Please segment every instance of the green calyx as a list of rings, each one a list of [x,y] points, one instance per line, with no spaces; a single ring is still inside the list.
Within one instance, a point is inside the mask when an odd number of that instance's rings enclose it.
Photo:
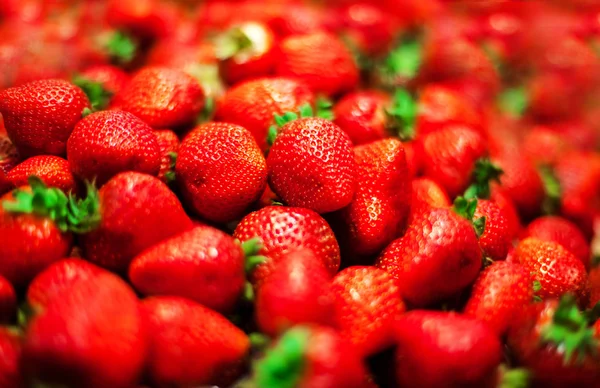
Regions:
[[[564,364],[570,364],[574,356],[577,363],[581,363],[589,356],[596,357],[598,350],[598,341],[595,336],[595,332],[585,314],[581,312],[577,306],[576,301],[574,296],[570,294],[565,294],[561,299],[555,312],[551,323],[544,327],[541,333],[541,343],[551,345],[564,354]]]
[[[137,52],[138,46],[134,39],[125,33],[120,31],[115,31],[106,44],[106,48],[112,60],[120,64],[129,64],[135,57]]]
[[[249,338],[252,349],[255,350],[261,351],[265,349],[271,343],[271,339],[267,336],[264,334],[258,332],[254,332],[249,334]]]
[[[526,111],[528,107],[529,103],[529,97],[524,87],[519,87],[517,88],[510,88],[505,90],[498,95],[497,102],[499,108],[503,112],[513,117],[518,118],[522,117]]]
[[[176,178],[175,168],[178,154],[175,152],[169,152],[168,154],[170,162],[169,165],[169,169],[170,170],[165,173],[165,178],[168,184],[175,182]]]
[[[540,281],[536,280],[534,281],[533,282],[533,286],[532,286],[534,294],[533,297],[533,301],[537,303],[538,302],[542,302],[542,298],[538,295],[536,295],[542,288]]]
[[[485,199],[489,199],[491,192],[490,186],[493,181],[500,183],[500,177],[503,173],[503,170],[488,158],[481,158],[476,161],[472,176],[472,184],[467,189],[464,194],[464,197],[469,199],[474,198]]]
[[[14,201],[6,200],[2,202],[4,210],[11,213],[31,214],[53,220],[61,232],[86,233],[96,228],[100,222],[99,201],[98,192],[93,184],[87,183],[87,197],[83,199],[76,199],[70,192],[68,196],[58,188],[48,188],[38,177],[32,176],[28,179],[31,191],[13,190]]]
[[[399,77],[407,79],[413,79],[417,75],[423,60],[422,44],[417,40],[411,39],[403,42],[399,45],[392,49],[384,61],[382,71],[386,76],[393,77]]]
[[[531,374],[528,370],[523,368],[519,368],[509,369],[504,365],[500,365],[501,373],[501,379],[498,385],[498,388],[526,388],[530,386],[531,382]]]
[[[257,237],[256,237],[241,243],[241,246],[245,256],[246,260],[245,265],[246,273],[251,274],[256,267],[266,261],[266,257],[258,254],[262,248],[261,240]]]
[[[73,80],[74,84],[82,89],[87,96],[92,106],[92,110],[89,110],[89,113],[83,113],[84,117],[93,112],[105,109],[108,105],[113,94],[105,89],[104,88],[101,83],[92,81],[80,76],[76,76]]]
[[[545,198],[542,204],[542,211],[546,214],[556,214],[560,208],[561,204],[562,189],[559,181],[551,167],[547,166],[540,166],[538,170],[543,183],[545,194]]]
[[[333,112],[333,102],[327,98],[322,96],[319,96],[316,101],[315,106],[316,107],[315,112],[315,116],[321,118],[329,120],[334,120],[335,116]]]
[[[253,47],[253,43],[249,37],[244,32],[241,28],[235,27],[221,35],[216,39],[215,46],[215,54],[218,60],[226,60],[245,50],[251,49]]]
[[[596,322],[599,318],[600,320],[600,302],[597,302],[592,308],[588,309],[583,313],[588,321],[589,322]]]
[[[486,217],[481,217],[474,219],[475,214],[477,206],[477,199],[467,199],[464,197],[460,196],[455,199],[454,204],[454,211],[459,215],[469,221],[473,226],[475,230],[478,237],[480,237],[484,233],[485,227]]]
[[[196,123],[199,124],[205,123],[212,120],[216,106],[214,97],[207,97],[204,106],[202,110],[199,114],[196,120]]]
[[[265,388],[296,388],[304,372],[306,362],[305,357],[307,345],[310,334],[309,329],[302,327],[294,327],[283,334],[272,348],[266,351],[265,357],[257,362],[254,369],[254,379],[258,387]]]
[[[279,132],[279,129],[285,125],[293,121],[297,120],[301,118],[311,117],[315,117],[314,111],[311,105],[307,103],[301,106],[300,107],[298,113],[294,112],[287,112],[282,115],[274,114],[274,118],[275,124],[271,125],[268,131],[267,138],[267,143],[272,146]]]
[[[397,133],[400,139],[404,141],[412,140],[415,136],[415,124],[417,113],[417,104],[410,93],[406,89],[398,88],[394,93],[391,106],[385,109],[385,113],[387,117],[386,126]]]

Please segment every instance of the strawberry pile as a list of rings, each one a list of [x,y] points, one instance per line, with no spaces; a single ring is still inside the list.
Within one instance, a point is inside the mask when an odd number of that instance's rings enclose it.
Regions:
[[[306,388],[600,387],[600,4],[595,0],[516,1],[506,0],[269,1],[181,0],[1,0],[0,9],[0,388],[165,388],[169,387]]]

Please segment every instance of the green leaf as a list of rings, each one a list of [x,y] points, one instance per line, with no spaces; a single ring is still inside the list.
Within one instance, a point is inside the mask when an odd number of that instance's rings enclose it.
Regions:
[[[497,103],[501,111],[502,111],[513,117],[518,118],[522,117],[527,109],[529,104],[529,97],[525,88],[523,87],[516,88],[509,88],[505,90],[499,95],[497,99]]]
[[[483,199],[489,199],[491,192],[491,182],[500,182],[500,178],[503,173],[502,169],[488,158],[484,157],[476,160],[471,179],[473,183],[468,187],[463,196],[468,199],[476,198]]]
[[[88,109],[90,108],[85,108],[81,116],[85,117],[94,111],[104,110],[108,105],[113,95],[110,91],[106,90],[101,83],[92,81],[81,76],[77,76],[73,78],[73,83],[82,89],[87,96],[90,101],[93,110]]]
[[[116,31],[111,37],[108,41],[106,47],[109,54],[114,61],[123,64],[127,64],[131,62],[134,58],[138,49],[137,44],[133,39],[133,38],[121,31]]]
[[[485,230],[486,218],[487,217],[481,217],[474,220],[473,221],[473,227],[474,227],[478,237],[481,237]]]
[[[249,338],[252,348],[257,350],[261,350],[267,347],[270,343],[271,342],[269,337],[261,333],[257,332],[254,332],[249,334]]]
[[[584,314],[588,322],[596,322],[599,318],[600,320],[600,302],[597,302],[593,307],[585,311]]]
[[[455,199],[454,204],[454,209],[457,214],[469,221],[472,221],[476,210],[477,204],[477,199],[467,199],[461,196],[460,196]]]
[[[267,138],[267,144],[272,145],[274,142],[279,132],[279,129],[287,124],[300,118],[310,117],[314,117],[314,111],[311,105],[307,103],[299,107],[298,113],[294,112],[286,112],[281,115],[275,114],[273,115],[275,124],[269,127]]]
[[[417,112],[417,104],[409,92],[402,88],[398,88],[395,92],[392,101],[392,105],[384,110],[387,117],[387,128],[396,132],[402,141],[412,140],[415,135],[415,123]]]
[[[501,365],[501,380],[499,383],[497,388],[526,388],[530,386],[531,382],[531,373],[527,369],[521,368],[508,369],[505,365]]]
[[[316,117],[318,117],[329,120],[334,120],[335,118],[333,110],[333,105],[332,101],[325,97],[317,97],[316,104]]]
[[[253,48],[253,42],[243,30],[239,27],[235,27],[217,37],[215,41],[215,56],[220,60],[227,60],[242,52]]]
[[[397,76],[408,79],[412,79],[416,77],[421,66],[422,60],[422,46],[419,41],[410,39],[404,42],[390,51],[384,62],[382,71],[388,76],[396,77]]]
[[[545,214],[549,215],[557,213],[561,205],[562,189],[559,181],[551,167],[547,166],[540,166],[538,169],[544,186],[545,198],[542,204],[542,209]]]

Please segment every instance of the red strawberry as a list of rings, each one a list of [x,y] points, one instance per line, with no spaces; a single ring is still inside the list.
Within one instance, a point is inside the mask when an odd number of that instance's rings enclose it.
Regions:
[[[596,267],[591,269],[589,273],[590,295],[590,302],[588,306],[593,307],[600,302],[600,267]]]
[[[415,218],[403,237],[392,242],[377,259],[376,266],[389,272],[399,283],[401,297],[409,304],[416,306],[426,306],[446,299],[456,295],[475,280],[482,264],[482,256],[474,229],[470,223],[449,209],[439,208],[425,211]]]
[[[12,285],[8,280],[1,276],[0,277],[0,323],[6,323],[11,322],[16,313],[17,303],[17,297],[14,289]]]
[[[333,289],[335,300],[335,316],[342,336],[349,339],[355,346],[363,357],[372,355],[394,344],[394,325],[396,320],[405,310],[405,306],[400,296],[400,291],[396,282],[389,273],[378,268],[369,266],[355,266],[344,269],[333,278]]]
[[[5,327],[0,327],[0,354],[3,354],[0,358],[0,385],[4,388],[25,388],[26,384],[23,380],[23,376],[20,369],[21,343],[20,333]]]
[[[518,213],[516,208],[513,202],[509,196],[503,191],[499,185],[493,184],[491,187],[491,192],[490,199],[498,205],[501,209],[507,220],[508,227],[511,238],[514,239],[518,234],[522,228]]]
[[[347,94],[335,105],[334,109],[335,123],[343,130],[347,133],[354,145],[366,144],[370,142],[388,137],[390,132],[387,126],[387,117],[385,108],[389,104],[391,99],[387,94],[377,90],[369,90],[365,91],[359,91]]]
[[[341,209],[350,203],[354,194],[356,183],[356,163],[352,154],[350,138],[337,126],[326,119],[308,117],[296,120],[284,125],[270,150],[267,161],[269,169],[269,185],[278,196],[288,205],[308,208],[320,213],[326,213]]]
[[[541,288],[537,295],[544,299],[557,298],[567,292],[571,292],[575,294],[582,305],[586,305],[589,295],[587,272],[582,262],[558,243],[551,241],[545,241],[530,237],[521,241],[517,247],[514,256],[515,261],[525,266],[531,273],[534,280],[540,282]]]
[[[362,1],[343,8],[340,13],[340,18],[343,25],[342,30],[358,49],[368,54],[375,55],[383,53],[389,48],[393,42],[395,33],[393,28],[397,27],[394,18],[389,15],[379,6],[366,1]]]
[[[410,221],[416,216],[432,207],[435,208],[448,208],[452,206],[447,194],[443,188],[434,181],[428,178],[417,178],[412,181],[412,204],[410,216]]]
[[[330,284],[331,276],[324,264],[323,258],[317,256],[311,251],[306,249],[289,252],[278,260],[273,266],[272,272],[261,284],[257,291],[256,300],[256,321],[261,331],[269,335],[274,336],[296,324],[332,324],[333,295]]]
[[[406,313],[400,318],[396,326],[396,336],[398,345],[396,357],[396,372],[400,386],[415,387],[441,388],[475,386],[491,386],[495,378],[495,372],[501,361],[502,355],[501,343],[495,333],[482,322],[473,318],[451,312],[417,310]]]
[[[135,115],[155,129],[166,128],[173,129],[193,123],[204,106],[204,92],[196,80],[181,70],[162,67],[146,67],[136,73],[127,85],[115,97],[113,105]]]
[[[359,80],[359,73],[358,68],[350,52],[339,38],[327,32],[316,32],[311,34],[291,35],[280,42],[278,59],[276,63],[275,73],[280,76],[294,77],[304,81],[315,93],[324,93],[329,96],[338,94],[355,88]]]
[[[151,334],[147,362],[147,372],[151,381],[158,386],[188,386],[214,384],[219,384],[220,377],[228,372],[228,369],[235,368],[243,361],[250,346],[248,336],[218,313],[187,299],[175,297],[153,297],[142,302],[143,309],[148,317],[148,329]]]
[[[488,324],[498,335],[502,335],[507,331],[512,320],[523,311],[525,307],[533,301],[533,281],[527,268],[517,263],[499,261],[494,262],[481,273],[475,283],[470,297],[464,309],[465,315],[472,316]]]
[[[163,130],[158,130],[154,131],[155,135],[156,135],[161,157],[161,163],[158,178],[165,183],[169,183],[175,180],[174,171],[175,163],[175,159],[180,146],[180,142],[176,134],[170,130],[167,129]]]
[[[23,359],[25,375],[40,382],[65,385],[71,387],[103,388],[108,387],[130,387],[138,380],[146,353],[146,333],[140,306],[134,293],[123,280],[109,273],[104,273],[97,276],[75,282],[58,294],[39,315],[35,316],[28,327],[23,349]]]
[[[244,253],[241,246],[232,238],[219,230],[208,226],[199,226],[162,242],[146,250],[134,259],[129,268],[129,278],[136,289],[146,295],[169,295],[186,297],[212,309],[222,312],[231,311],[241,293],[245,282],[244,263]]]
[[[83,70],[78,76],[79,77],[85,80],[100,84],[102,88],[112,95],[111,97],[117,94],[126,86],[129,81],[129,76],[125,71],[118,67],[110,65],[94,65]]]
[[[75,192],[76,188],[76,183],[69,167],[68,161],[60,157],[49,155],[41,155],[27,159],[16,166],[7,174],[7,178],[11,183],[13,187],[18,187],[27,185],[29,176],[36,176],[42,180],[48,186],[58,188],[65,192]]]
[[[21,86],[6,89],[0,92],[0,109],[8,135],[23,157],[27,157],[42,154],[63,155],[66,150],[66,142],[77,122],[81,119],[83,110],[90,107],[90,103],[82,90],[67,81],[51,79],[31,82]]]
[[[101,185],[120,172],[129,171],[135,171],[155,175],[159,172],[161,155],[156,137],[149,126],[131,113],[119,111],[101,111],[90,115],[79,122],[76,126],[67,143],[68,160],[74,175],[81,179],[94,180]]]
[[[562,136],[554,131],[542,126],[539,126],[531,129],[524,138],[522,147],[524,152],[528,158],[538,165],[555,165],[571,147],[567,144]]]
[[[100,222],[97,228],[88,233],[81,236],[81,245],[85,258],[99,265],[115,271],[123,272],[127,271],[130,261],[144,250],[168,238],[190,229],[192,224],[174,193],[170,191],[168,187],[157,178],[144,174],[133,172],[125,172],[115,176],[100,189],[97,207],[99,212]]]
[[[304,84],[296,80],[282,77],[262,78],[243,82],[229,89],[218,105],[215,115],[217,120],[240,125],[250,131],[263,151],[267,150],[267,135],[269,128],[274,122],[274,115],[281,115],[287,112],[297,111],[302,105],[314,103],[315,97],[309,88]]]
[[[184,197],[198,215],[211,221],[222,223],[233,221],[244,215],[245,210],[260,197],[266,186],[267,176],[267,164],[259,147],[249,131],[237,125],[222,123],[208,123],[198,127],[185,137],[180,147],[175,169],[178,182]]]
[[[294,208],[279,206],[269,206],[249,214],[241,220],[234,233],[234,237],[244,242],[257,237],[260,247],[257,254],[267,258],[266,262],[258,266],[252,275],[253,280],[260,283],[272,270],[273,265],[287,253],[300,248],[312,250],[316,256],[322,258],[326,267],[331,275],[336,273],[340,265],[340,250],[332,230],[324,219],[316,213],[310,210],[302,208]]]
[[[477,200],[477,207],[474,216],[476,220],[485,216],[485,227],[483,232],[479,238],[479,244],[485,257],[488,257],[493,260],[505,260],[509,250],[512,245],[512,239],[513,235],[504,212],[494,201],[482,199]]]

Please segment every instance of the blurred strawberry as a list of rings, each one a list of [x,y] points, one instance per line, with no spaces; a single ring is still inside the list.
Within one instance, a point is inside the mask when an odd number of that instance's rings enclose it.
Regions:
[[[19,331],[5,327],[0,327],[0,353],[2,356],[0,359],[0,386],[7,388],[24,388],[27,386],[21,373],[21,361],[20,363],[22,349],[21,342],[21,334]]]
[[[180,144],[179,138],[177,136],[173,131],[166,129],[160,130],[153,131],[157,139],[161,157],[161,163],[158,178],[168,184],[174,181],[175,177],[174,173],[175,163]]]
[[[14,318],[16,314],[17,302],[17,297],[14,289],[12,285],[8,280],[1,276],[0,277],[0,323],[7,323],[11,322]]]

